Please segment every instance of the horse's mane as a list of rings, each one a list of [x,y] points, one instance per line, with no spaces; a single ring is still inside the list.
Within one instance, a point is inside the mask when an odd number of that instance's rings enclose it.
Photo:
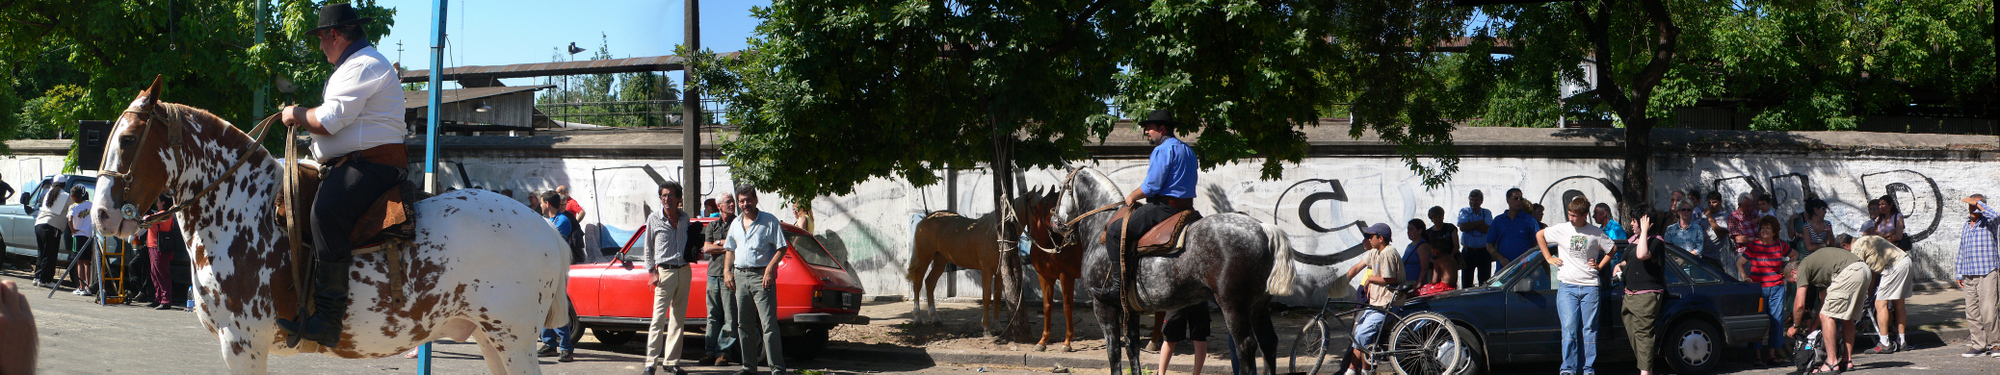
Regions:
[[[168,111],[172,113],[177,112],[181,115],[191,117],[202,126],[212,126],[224,128],[221,139],[233,138],[240,135],[243,141],[254,142],[246,131],[239,129],[230,122],[204,109],[179,103],[160,102],[160,104],[168,106],[176,111]]]

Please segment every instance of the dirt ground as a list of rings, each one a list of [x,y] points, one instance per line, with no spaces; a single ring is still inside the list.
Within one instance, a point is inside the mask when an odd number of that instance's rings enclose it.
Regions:
[[[831,331],[831,348],[850,346],[866,347],[873,346],[919,347],[935,350],[1010,351],[1035,352],[1041,329],[1042,319],[1039,302],[1031,305],[1029,335],[1011,340],[1001,340],[982,334],[977,300],[950,299],[937,302],[937,313],[941,323],[912,324],[911,319],[912,301],[864,303],[862,314],[874,320],[869,326],[846,325]],[[1062,353],[1063,324],[1060,304],[1055,310],[1055,322],[1050,325],[1051,342],[1047,351],[1054,354],[1085,356],[1103,356],[1106,343],[1102,331],[1088,305],[1079,303],[1073,311],[1075,341],[1071,344],[1074,352]],[[1316,312],[1317,308],[1297,308],[1275,312],[1273,322],[1279,337],[1279,350],[1281,362],[1289,350],[1302,325]],[[1212,312],[1210,359],[1226,359],[1230,356],[1226,343],[1228,332],[1219,312]],[[1176,354],[1192,354],[1192,349],[1180,344]],[[1150,335],[1152,323],[1148,323],[1140,335]]]

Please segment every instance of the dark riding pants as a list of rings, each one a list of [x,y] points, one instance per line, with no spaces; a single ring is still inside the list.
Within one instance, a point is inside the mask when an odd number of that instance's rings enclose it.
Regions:
[[[323,169],[321,182],[312,210],[316,256],[316,260],[329,264],[347,264],[352,262],[353,245],[349,239],[353,232],[357,221],[384,192],[401,182],[404,168],[373,163],[354,158],[336,166]]]
[[[54,265],[64,241],[69,236],[65,235],[66,231],[55,227],[49,224],[37,224],[35,228],[35,233],[38,244],[38,250],[36,268],[33,276],[34,280],[46,283],[54,282]]]
[[[1148,203],[1137,207],[1133,210],[1124,223],[1126,228],[1120,239],[1119,247],[1124,248],[1131,248],[1133,243],[1154,227],[1176,214],[1180,213],[1183,209],[1160,203]]]

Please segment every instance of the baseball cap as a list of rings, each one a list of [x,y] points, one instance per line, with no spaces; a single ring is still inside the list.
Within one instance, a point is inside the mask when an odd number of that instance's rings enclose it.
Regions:
[[[1362,230],[1366,234],[1375,235],[1385,237],[1389,237],[1393,235],[1391,229],[1387,224],[1381,223],[1377,223]]]

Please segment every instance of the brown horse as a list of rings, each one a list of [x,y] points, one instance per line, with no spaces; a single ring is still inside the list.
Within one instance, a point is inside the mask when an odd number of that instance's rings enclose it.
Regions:
[[[938,279],[947,269],[947,264],[980,271],[981,280],[982,332],[990,334],[992,315],[998,312],[991,304],[1001,285],[1001,254],[996,247],[1002,213],[996,212],[974,220],[949,211],[939,211],[931,214],[917,223],[907,277],[912,284],[913,322],[924,323],[928,314],[929,321],[936,322],[935,298],[933,294]],[[1029,198],[1040,192],[1031,192],[1011,202],[1017,212],[1021,212]],[[928,311],[925,311],[925,299],[929,300]]]
[[[1050,218],[1056,205],[1052,193],[1032,197],[1029,201],[1028,210],[1023,220],[1031,242],[1035,245],[1028,258],[1036,271],[1043,296],[1043,321],[1041,338],[1037,345],[1037,351],[1045,351],[1049,342],[1054,305],[1059,301],[1062,305],[1065,323],[1064,352],[1073,351],[1074,330],[1072,314],[1075,281],[1080,276],[1083,257],[1083,247],[1080,243],[1057,244],[1050,235],[1055,225]],[[1060,285],[1060,293],[1055,288]]]

